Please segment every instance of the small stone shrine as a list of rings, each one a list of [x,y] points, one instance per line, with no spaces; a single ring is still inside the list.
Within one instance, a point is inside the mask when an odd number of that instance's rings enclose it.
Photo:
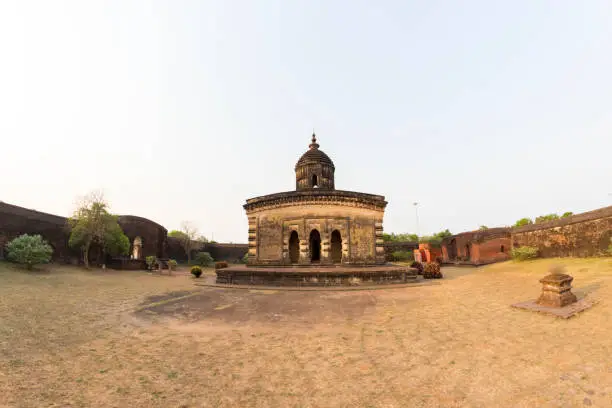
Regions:
[[[248,199],[244,205],[248,218],[248,238],[249,246],[247,266],[226,268],[217,271],[217,283],[291,285],[326,285],[374,283],[399,283],[416,278],[416,272],[410,268],[386,264],[382,237],[384,211],[387,204],[383,196],[335,189],[335,166],[330,157],[321,150],[314,133],[309,148],[299,159],[295,167],[296,187],[295,191],[284,192]]]
[[[595,301],[586,297],[579,300],[571,291],[572,276],[566,274],[563,266],[552,266],[550,273],[539,281],[542,285],[542,291],[540,297],[536,300],[527,301],[511,305],[512,307],[534,311],[548,314],[563,318],[569,318],[589,308],[595,304]]]
[[[571,282],[573,281],[573,277],[564,273],[564,268],[561,266],[556,266],[551,269],[551,273],[540,280],[542,284],[542,292],[537,302],[540,305],[552,307],[563,307],[573,303],[577,302],[577,298],[571,291]]]

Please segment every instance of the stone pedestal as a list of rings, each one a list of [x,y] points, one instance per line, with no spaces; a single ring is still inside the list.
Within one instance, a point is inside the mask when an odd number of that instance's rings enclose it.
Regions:
[[[573,277],[561,272],[563,272],[562,268],[557,267],[552,269],[551,273],[540,280],[542,284],[542,292],[536,303],[543,306],[554,307],[563,307],[576,302],[577,300],[576,296],[571,291],[571,282],[573,281]]]

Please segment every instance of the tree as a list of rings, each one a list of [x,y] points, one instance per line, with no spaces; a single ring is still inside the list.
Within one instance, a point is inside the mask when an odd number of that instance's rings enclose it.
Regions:
[[[445,230],[437,233],[431,236],[424,236],[419,239],[420,242],[429,243],[431,246],[438,247],[440,246],[443,239],[449,237],[453,235],[448,229]]]
[[[487,230],[489,229],[488,226],[483,225],[479,227],[479,230]]]
[[[179,239],[181,245],[185,251],[187,256],[188,264],[192,263],[191,262],[191,251],[193,247],[194,242],[198,236],[198,231],[196,227],[192,225],[193,224],[184,220],[181,225],[181,231],[173,230],[167,235]]]
[[[533,224],[533,221],[529,218],[523,218],[519,220],[514,224],[514,227],[520,227],[525,225],[529,225]]]
[[[388,242],[404,242],[409,241],[414,242],[418,242],[418,236],[415,234],[403,233],[399,234],[391,233],[383,233],[383,241]]]
[[[28,270],[32,269],[35,264],[48,263],[51,259],[53,251],[52,247],[39,235],[32,235],[24,234],[9,242],[6,247],[8,254],[8,259],[21,264],[25,264]]]
[[[85,267],[89,269],[89,251],[92,245],[98,245],[102,250],[104,254],[117,255],[129,253],[130,244],[129,240],[122,230],[117,221],[117,217],[108,212],[108,205],[100,192],[93,192],[83,198],[77,206],[74,215],[68,220],[72,228],[69,240],[69,246],[73,248],[78,248],[82,250]]]
[[[535,222],[536,224],[550,221],[559,219],[559,217],[557,214],[553,213],[552,213],[550,214],[549,214],[537,217],[536,218]]]
[[[210,253],[206,252],[198,252],[196,256],[195,262],[199,265],[203,267],[207,267],[208,266],[214,262],[214,260]]]
[[[567,212],[566,212],[560,217],[563,218],[568,217],[573,215],[573,212],[569,211]]]

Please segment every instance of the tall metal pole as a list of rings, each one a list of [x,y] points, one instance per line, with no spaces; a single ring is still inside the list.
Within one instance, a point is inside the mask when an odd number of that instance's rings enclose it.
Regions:
[[[419,238],[420,236],[419,226],[418,211],[418,202],[414,202],[413,204],[415,208],[416,222],[416,233]]]

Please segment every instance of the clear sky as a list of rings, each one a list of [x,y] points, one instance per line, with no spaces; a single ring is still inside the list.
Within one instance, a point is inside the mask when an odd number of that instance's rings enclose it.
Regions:
[[[386,232],[417,232],[413,202],[418,201],[421,235],[447,228],[454,232],[511,224],[519,218],[566,211],[581,212],[612,204],[612,1],[567,1],[367,1],[363,0],[195,1],[49,1],[5,0],[0,3],[0,200],[64,216],[72,212],[75,198],[97,188],[104,191],[114,213],[141,215],[174,230],[184,219],[194,222],[203,234],[218,241],[247,242],[247,222],[242,206],[248,197],[295,189],[294,164],[306,149],[314,127],[322,148],[335,162],[337,188],[384,195],[389,202],[385,216]]]

